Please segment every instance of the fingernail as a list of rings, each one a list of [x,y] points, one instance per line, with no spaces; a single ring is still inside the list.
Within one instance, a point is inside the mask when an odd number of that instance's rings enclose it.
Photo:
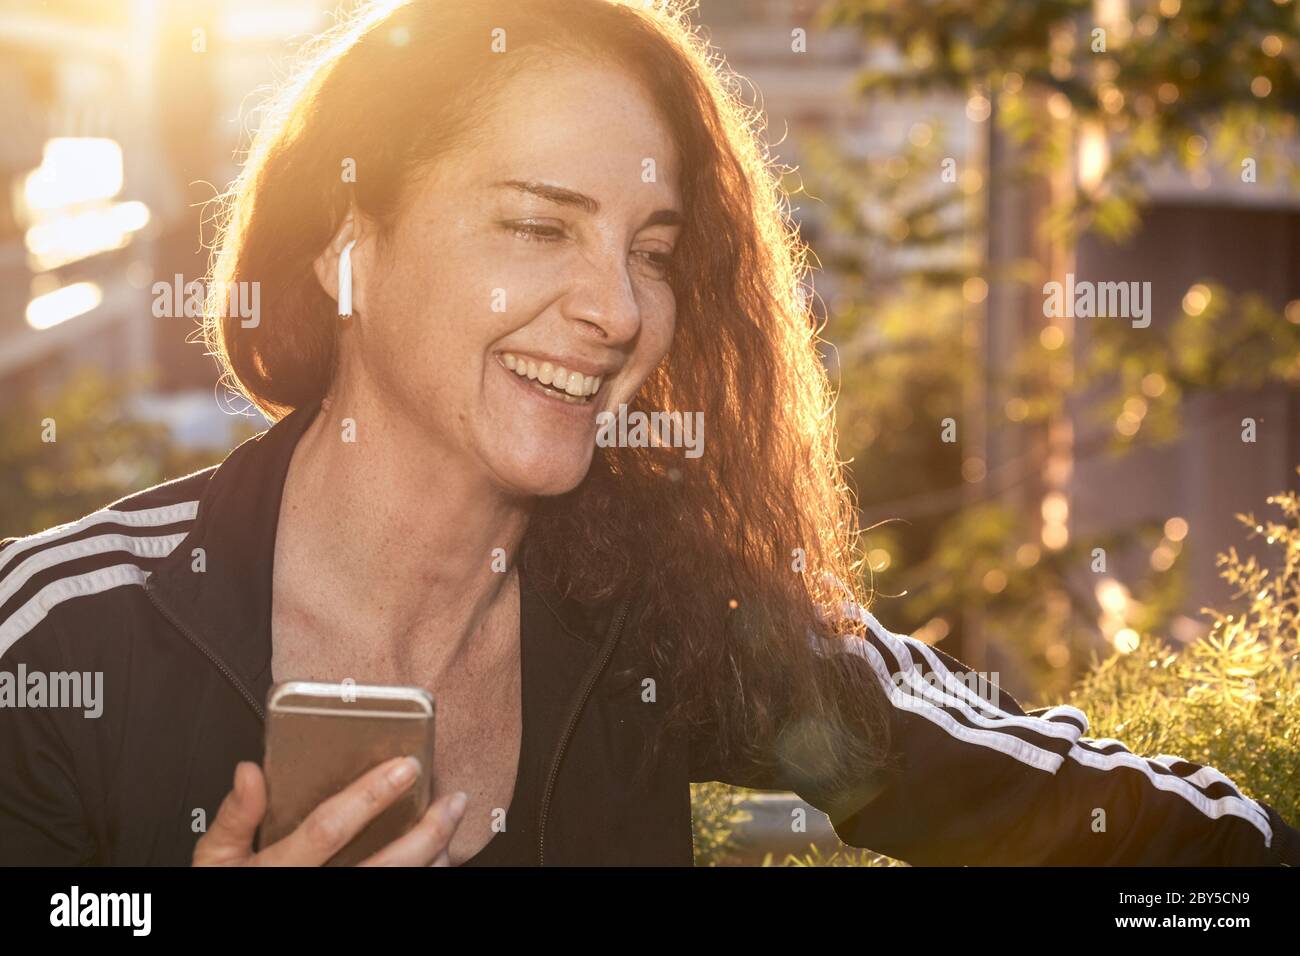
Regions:
[[[403,786],[409,783],[416,777],[419,767],[418,761],[412,757],[405,757],[398,764],[389,771],[388,778],[391,783],[396,786]]]
[[[452,798],[449,805],[449,811],[453,820],[458,820],[462,815],[466,807],[468,798],[466,793],[462,792],[457,792]]]

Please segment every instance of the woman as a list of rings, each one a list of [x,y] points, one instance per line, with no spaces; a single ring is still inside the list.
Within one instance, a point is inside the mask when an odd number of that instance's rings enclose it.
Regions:
[[[799,287],[806,267],[749,115],[681,13],[608,0],[432,0],[366,11],[331,33],[264,123],[226,208],[206,331],[234,386],[278,423],[216,466],[0,550],[5,666],[104,674],[103,719],[43,707],[5,714],[0,745],[19,765],[0,779],[1,862],[322,864],[409,785],[416,768],[402,759],[382,765],[321,806],[289,837],[263,848],[262,704],[273,681],[307,679],[424,686],[438,701],[434,804],[419,825],[367,861],[374,864],[691,863],[689,781],[708,780],[795,790],[829,814],[843,840],[915,863],[1296,863],[1297,833],[1217,772],[1170,758],[1139,759],[1114,741],[1086,739],[1086,717],[1068,706],[1028,715],[1005,693],[972,691],[958,661],[877,624],[853,589],[854,511],[836,459],[828,384]],[[698,456],[648,441],[593,442],[599,423],[630,412],[697,413],[708,428]],[[262,320],[230,318],[223,296],[243,282],[260,282]]]

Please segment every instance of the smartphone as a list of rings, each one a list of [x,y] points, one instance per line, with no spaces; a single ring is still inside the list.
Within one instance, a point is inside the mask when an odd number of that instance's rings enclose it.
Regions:
[[[398,756],[415,756],[422,768],[416,782],[325,865],[350,866],[361,862],[409,830],[424,815],[432,799],[432,768],[434,748],[434,699],[425,689],[412,687],[293,681],[274,685],[268,693],[264,765],[269,807],[260,829],[259,847],[269,846],[295,830],[312,810],[380,763]]]

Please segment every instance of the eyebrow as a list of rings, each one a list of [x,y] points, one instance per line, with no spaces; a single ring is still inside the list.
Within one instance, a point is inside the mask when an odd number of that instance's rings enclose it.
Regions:
[[[595,199],[582,193],[563,187],[535,181],[506,180],[493,183],[494,187],[508,188],[529,194],[560,205],[576,207],[591,215],[597,214],[601,204]],[[660,209],[650,215],[642,228],[657,225],[680,226],[684,224],[684,218],[680,212],[674,209]]]

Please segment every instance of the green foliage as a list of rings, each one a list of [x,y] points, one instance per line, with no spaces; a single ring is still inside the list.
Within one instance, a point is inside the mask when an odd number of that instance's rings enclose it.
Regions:
[[[808,852],[799,856],[788,854],[782,862],[777,864],[771,853],[766,856],[762,865],[766,867],[776,865],[791,867],[888,867],[905,866],[906,864],[870,851],[844,846],[829,853],[824,852],[815,846],[811,846]]]
[[[1091,735],[1114,737],[1139,754],[1170,753],[1217,769],[1241,785],[1251,796],[1269,803],[1291,822],[1300,818],[1300,502],[1294,492],[1267,499],[1281,514],[1281,520],[1258,521],[1251,515],[1238,515],[1253,537],[1262,538],[1279,557],[1272,568],[1252,557],[1243,560],[1233,548],[1218,557],[1221,576],[1233,586],[1236,607],[1226,611],[1204,610],[1213,620],[1211,632],[1179,654],[1162,641],[1146,639],[1135,653],[1115,656],[1098,665],[1068,699],[1091,717]]]
[[[730,850],[730,843],[735,827],[749,821],[751,815],[739,808],[744,798],[744,791],[721,783],[709,782],[692,785],[692,822],[695,866],[716,866],[725,862]]]
[[[934,0],[834,0],[823,9],[823,24],[854,27],[868,41],[899,45],[904,65],[866,71],[860,80],[864,92],[894,96],[945,90],[961,90],[990,103],[1002,128],[1026,150],[1023,173],[1041,175],[1069,160],[1045,118],[1069,119],[1104,136],[1109,143],[1109,170],[1104,182],[1073,191],[1048,217],[1062,237],[1090,229],[1121,239],[1137,226],[1144,165],[1170,157],[1189,171],[1205,173],[1213,161],[1237,177],[1244,159],[1255,159],[1260,181],[1277,176],[1300,184],[1300,169],[1286,150],[1300,111],[1300,26],[1292,4],[1263,0],[1174,0],[1113,6],[1117,14],[1110,20],[1093,0]]]
[[[87,371],[75,376],[58,392],[45,396],[31,396],[6,408],[0,423],[0,537],[33,533],[85,515],[127,494],[207,466],[220,459],[227,449],[199,452],[177,448],[165,424],[137,420],[124,412],[130,389],[127,383],[111,383],[98,372]]]
[[[1140,443],[1157,445],[1177,440],[1183,432],[1183,401],[1194,393],[1257,389],[1276,384],[1300,386],[1300,315],[1289,311],[1285,317],[1263,297],[1254,293],[1235,294],[1208,278],[1191,286],[1175,314],[1162,316],[1151,328],[1135,329],[1123,321],[1092,325],[1087,350],[1079,350],[1075,384],[1079,389],[1098,388],[1099,396],[1089,409],[1093,421],[1111,425],[1105,448],[1119,454]],[[1013,386],[1030,404],[1025,422],[1044,422],[1061,411],[1067,393],[1052,386],[1050,369],[1057,356],[1036,344],[1024,350]]]

